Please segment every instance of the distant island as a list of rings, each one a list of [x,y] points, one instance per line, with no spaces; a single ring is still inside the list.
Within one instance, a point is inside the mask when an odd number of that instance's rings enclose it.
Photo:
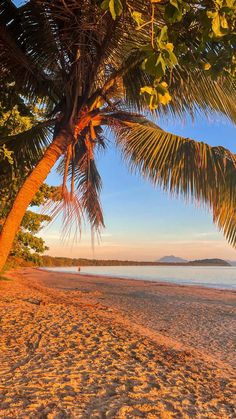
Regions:
[[[188,263],[188,260],[184,259],[180,257],[177,257],[173,255],[169,255],[171,256],[165,256],[157,260],[156,262],[165,263],[179,263],[183,264]]]
[[[173,255],[169,255],[171,256],[165,256],[157,260],[158,263],[171,264],[181,264],[195,266],[232,266],[230,262],[222,259],[217,258],[193,260],[189,261],[180,257],[177,257]]]
[[[188,264],[188,265],[195,266],[232,266],[229,262],[222,259],[214,258],[216,259],[206,259],[190,261]]]
[[[48,267],[79,266],[231,266],[229,262],[222,259],[215,258],[211,259],[206,259],[189,261],[185,261],[184,259],[172,256],[170,257],[176,260],[181,260],[184,262],[169,262],[161,261],[161,259],[170,258],[169,256],[161,258],[160,260],[155,262],[151,262],[123,260],[101,260],[95,259],[77,258],[59,257],[55,257],[46,255],[42,257],[43,261],[42,266]]]

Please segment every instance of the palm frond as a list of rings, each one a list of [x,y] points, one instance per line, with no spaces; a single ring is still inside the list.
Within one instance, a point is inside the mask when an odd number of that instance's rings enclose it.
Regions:
[[[70,191],[68,191],[67,187],[61,187],[63,186],[57,188],[57,189],[50,199],[43,205],[43,212],[48,213],[52,220],[56,220],[60,216],[62,215],[62,239],[64,240],[68,239],[72,237],[75,241],[81,234],[81,230],[83,218],[83,211],[78,194],[73,194],[73,197]]]
[[[98,172],[93,156],[87,147],[86,142],[84,137],[80,137],[77,143],[73,147],[73,151],[66,154],[59,164],[57,170],[64,180],[60,194],[60,204],[51,201],[50,206],[51,207],[50,214],[55,217],[61,213],[63,214],[63,236],[68,237],[80,229],[82,221],[85,217],[91,226],[92,230],[99,234],[104,225],[104,221],[99,197],[102,185],[101,178]],[[100,140],[96,145],[99,146]]]
[[[84,161],[79,162],[82,163],[81,168],[81,172],[77,184],[78,191],[80,192],[81,198],[81,203],[84,210],[86,214],[92,229],[99,232],[104,226],[104,222],[102,210],[100,203],[99,195],[101,188],[101,179],[94,160],[90,160],[90,162],[87,157]]]
[[[51,80],[44,74],[40,70],[24,52],[19,45],[17,45],[15,41],[4,27],[0,25],[0,71],[1,69],[0,79],[5,82],[12,81],[16,82],[16,86],[23,95],[27,98],[35,101],[39,98],[44,97],[48,97],[52,100],[56,100],[57,94],[53,90],[53,85]]]
[[[203,202],[212,205],[217,198],[217,193],[224,188],[227,178],[227,174],[236,170],[236,157],[228,150],[222,147],[212,147],[202,142],[198,142],[193,140],[169,133],[154,124],[144,120],[144,118],[138,123],[138,117],[135,123],[133,118],[130,120],[117,122],[115,126],[115,131],[117,139],[117,144],[121,151],[131,170],[139,173],[150,180],[155,185],[159,185],[165,190],[175,195],[182,195],[187,198]]]
[[[175,116],[180,117],[187,114],[194,116],[199,113],[203,112],[205,115],[210,116],[216,112],[225,116],[234,123],[236,123],[236,85],[229,76],[225,76],[219,77],[214,80],[202,70],[186,71],[177,68],[172,71],[170,89],[172,100],[167,107],[161,107],[160,112],[164,114],[170,113]]]
[[[13,151],[14,164],[15,168],[25,167],[32,168],[38,161],[42,157],[44,148],[48,146],[51,140],[53,133],[53,129],[55,124],[55,120],[50,120],[38,123],[28,130],[18,134],[0,138],[0,146],[5,144],[10,151]]]
[[[235,247],[236,247],[236,192],[236,170],[232,168],[232,170],[228,170],[226,175],[225,184],[219,190],[218,196],[213,205],[213,220],[218,226],[219,230],[223,232],[229,243]]]
[[[203,70],[196,65],[194,68],[188,68],[174,67],[166,76],[166,80],[169,85],[169,89],[172,99],[170,103],[164,106],[160,104],[158,108],[153,113],[159,116],[164,116],[170,114],[174,117],[182,118],[190,114],[193,118],[198,114],[202,113],[207,116],[211,116],[216,112],[225,116],[234,123],[236,123],[236,85],[230,76],[225,75],[214,79]],[[129,107],[140,112],[150,113],[147,102],[144,96],[140,94],[140,89],[145,85],[153,85],[154,77],[147,73],[141,68],[140,63],[138,63],[124,74],[123,79],[125,94],[125,99]],[[130,56],[134,58],[139,54],[141,59],[141,54],[136,52]]]
[[[89,136],[89,126],[85,127],[79,138],[73,138],[76,125],[83,114],[93,110],[102,114],[104,124],[113,128],[117,137],[117,143],[130,167],[171,193],[202,202],[213,208],[215,221],[222,227],[230,241],[233,236],[233,216],[228,220],[224,204],[217,203],[217,195],[227,196],[227,209],[235,208],[235,189],[231,174],[235,172],[235,156],[223,147],[214,147],[169,133],[137,114],[129,114],[126,110],[148,113],[148,107],[144,97],[140,95],[140,87],[153,84],[154,77],[143,70],[140,65],[146,54],[143,47],[150,43],[150,31],[146,25],[138,31],[129,9],[139,12],[145,20],[150,18],[151,5],[150,0],[136,0],[127,5],[123,2],[123,13],[114,22],[109,11],[105,12],[99,7],[99,2],[84,0],[79,1],[69,0],[34,0],[27,2],[17,9],[10,0],[2,0],[0,7],[0,85],[15,82],[16,95],[33,103],[39,98],[48,103],[47,111],[58,118],[58,123],[72,139],[70,153],[62,158],[61,171],[64,176],[64,184],[59,194],[59,201],[52,200],[54,216],[64,211],[65,226],[75,230],[80,228],[84,214],[96,230],[104,225],[100,201],[101,180],[95,163],[93,149],[98,145],[104,143],[98,127],[94,125],[94,133]],[[192,13],[186,13],[184,20],[175,25],[174,32],[168,27],[169,42],[187,45],[187,54],[180,52],[179,64],[168,70],[163,78],[168,84],[172,100],[166,107],[160,105],[156,112],[157,116],[169,114],[180,117],[189,112],[192,116],[201,111],[208,115],[217,111],[236,123],[236,86],[226,75],[214,80],[201,67],[201,60],[196,59],[199,47],[197,43],[198,25],[201,20],[196,19],[197,25],[188,20],[202,11],[194,0],[191,4]],[[20,171],[26,164],[28,172],[34,167],[51,138],[55,120],[40,123],[27,132],[10,137],[0,139],[0,144],[6,144],[8,149],[14,151],[14,169]],[[163,14],[164,6],[160,1],[155,10],[155,22],[157,33],[166,23]],[[220,41],[214,40],[201,53],[204,60],[212,46],[217,57],[221,55]],[[68,178],[71,183],[71,191],[68,190]]]
[[[144,177],[148,179],[155,185],[160,187],[176,196],[180,195],[189,200],[205,205],[212,210],[213,220],[224,234],[231,245],[236,246],[236,156],[228,150],[222,147],[212,147],[205,143],[192,140],[169,133],[157,126],[142,119],[138,123],[138,117],[130,117],[125,120],[124,112],[118,122],[118,114],[115,115],[116,121],[113,125],[117,140],[117,144],[131,171],[140,173]]]
[[[83,212],[86,216],[92,228],[98,232],[104,225],[103,216],[99,197],[102,187],[102,183],[94,158],[90,153],[83,138],[80,138],[75,147],[74,159],[71,163],[70,170],[70,180],[74,182],[75,193],[77,193],[80,198],[80,202]]]
[[[52,77],[52,71],[49,70],[49,60],[54,63],[54,68],[58,60],[52,58],[52,50],[56,45],[56,41],[50,42],[49,32],[44,24],[43,18],[40,14],[38,8],[36,13],[36,6],[33,2],[29,2],[18,8],[10,1],[1,1],[0,10],[0,79],[6,82],[10,80],[15,82],[19,92],[32,101],[38,98],[49,98],[53,101],[57,101],[60,96],[61,92],[57,85],[55,78]],[[49,44],[51,56],[47,55],[43,61],[43,46],[45,51],[49,49]],[[34,35],[37,30],[36,18],[38,18],[38,25],[40,25],[41,35],[38,29],[37,36],[37,40]],[[41,60],[36,53],[41,45]],[[30,14],[30,10],[34,10],[34,17]]]
[[[227,199],[224,199],[224,201],[218,202],[213,208],[213,221],[218,225],[220,232],[221,230],[228,241],[232,246],[236,247],[236,207],[231,202],[227,202]]]

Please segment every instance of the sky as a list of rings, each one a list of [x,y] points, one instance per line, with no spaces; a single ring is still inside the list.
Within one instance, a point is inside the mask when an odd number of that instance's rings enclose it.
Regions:
[[[62,222],[59,218],[40,232],[50,249],[47,253],[54,256],[83,257],[103,259],[142,260],[153,261],[165,255],[174,255],[189,259],[210,258],[215,257],[236,260],[236,251],[228,244],[223,235],[213,223],[211,213],[205,209],[197,207],[180,199],[175,199],[137,176],[131,175],[123,163],[119,154],[112,146],[111,138],[111,147],[105,154],[100,156],[98,165],[103,181],[103,189],[101,197],[104,213],[106,227],[102,234],[100,244],[95,243],[94,249],[91,245],[91,236],[89,226],[83,226],[81,241],[62,241]],[[201,141],[207,142],[211,145],[222,145],[236,153],[236,131],[234,126],[225,119],[215,116],[210,119],[200,116],[193,125],[192,121],[166,120],[158,121],[159,125],[171,132]],[[54,168],[48,177],[47,182],[52,185],[59,185],[61,181]],[[24,1],[15,0],[16,5],[22,4]]]
[[[136,175],[130,174],[118,151],[113,145],[110,137],[110,148],[98,158],[98,167],[103,180],[103,188],[101,197],[104,213],[106,227],[102,233],[100,243],[95,240],[94,249],[91,244],[91,236],[89,227],[85,225],[82,229],[81,239],[76,242],[62,240],[62,222],[59,218],[40,232],[50,249],[47,253],[54,256],[83,257],[87,258],[155,261],[165,255],[174,255],[189,259],[211,258],[213,257],[236,260],[236,251],[228,244],[223,235],[213,223],[211,213],[206,209],[187,203],[183,199],[171,197],[167,194]],[[192,121],[164,120],[158,122],[162,127],[174,133],[187,137],[207,142],[212,145],[223,145],[236,153],[236,131],[234,126],[226,120],[216,116],[210,120],[202,116],[193,123]],[[49,184],[58,185],[62,182],[54,169],[46,179]]]

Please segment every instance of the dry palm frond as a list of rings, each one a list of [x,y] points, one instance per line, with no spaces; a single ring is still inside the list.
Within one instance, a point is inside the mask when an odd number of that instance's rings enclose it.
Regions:
[[[57,190],[53,196],[44,204],[43,208],[43,212],[49,213],[52,220],[56,220],[61,214],[62,216],[63,225],[62,232],[62,236],[64,240],[68,239],[72,237],[75,241],[81,234],[81,230],[83,219],[83,209],[81,205],[81,200],[79,194],[75,194],[71,195],[70,191],[68,191],[67,187],[61,187],[63,186],[57,188]]]
[[[96,141],[91,138],[89,130],[83,139],[83,137],[79,137],[78,142],[73,145],[72,151],[67,152],[63,160],[59,163],[58,172],[63,175],[64,181],[61,190],[61,205],[56,207],[56,213],[58,214],[63,211],[64,215],[64,234],[66,231],[66,226],[69,224],[73,224],[72,219],[73,217],[75,224],[78,217],[78,225],[81,225],[81,219],[86,216],[86,217],[94,231],[99,232],[102,227],[104,227],[104,221],[99,196],[101,189],[101,179],[96,167],[93,150],[95,146],[101,144],[102,138],[100,132]],[[70,186],[70,192],[67,188],[68,183]],[[80,207],[78,213],[76,207]]]

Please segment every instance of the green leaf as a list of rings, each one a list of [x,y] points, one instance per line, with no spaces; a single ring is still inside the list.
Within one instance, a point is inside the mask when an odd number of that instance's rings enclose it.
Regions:
[[[168,86],[167,83],[163,82],[157,84],[156,88],[158,100],[159,103],[163,105],[167,105],[171,100],[172,99],[170,94],[168,90]]]
[[[27,167],[33,168],[36,162],[42,157],[44,149],[50,143],[52,136],[52,132],[55,122],[51,120],[37,123],[33,127],[28,130],[15,135],[5,136],[7,137],[0,138],[0,146],[5,144],[9,149],[13,151],[14,162],[14,166],[24,168],[27,164]]]
[[[141,66],[143,70],[144,70],[150,74],[151,75],[155,76],[156,72],[156,55],[157,54],[153,53],[147,57],[143,62]]]
[[[133,12],[132,13],[132,17],[136,23],[137,25],[137,29],[142,25],[144,21],[142,17],[142,13],[135,11]]]
[[[165,74],[166,70],[166,62],[164,58],[163,59],[163,54],[159,54],[159,55],[156,62],[156,77],[161,77]]]
[[[171,67],[174,65],[177,65],[178,62],[177,59],[176,55],[173,52],[166,49],[164,51],[163,49],[162,55],[164,62],[165,60],[166,65],[170,65],[168,66]]]
[[[141,94],[146,93],[150,94],[148,95],[153,95],[155,93],[155,89],[151,86],[143,86],[140,90],[140,92]]]
[[[218,37],[219,36],[221,36],[222,32],[221,33],[221,28],[220,17],[218,13],[216,13],[216,14],[212,21],[212,28],[214,35]]]
[[[179,1],[177,0],[170,0],[170,4],[171,4],[177,9],[179,9]]]
[[[220,18],[220,22],[221,28],[226,29],[228,29],[229,28],[228,23],[226,17],[221,15]]]
[[[5,145],[5,144],[1,147],[0,148],[0,157],[8,161],[8,163],[12,165],[14,163],[13,156],[12,158],[13,151],[10,151]]]
[[[167,42],[168,40],[168,27],[166,26],[164,26],[159,33],[156,40],[158,46],[162,46],[163,41],[164,42]]]
[[[123,6],[121,0],[110,0],[109,3],[109,9],[113,19],[116,20],[117,17],[120,16],[123,10]]]
[[[166,83],[162,81],[160,84],[157,80],[154,82],[154,86],[145,86],[139,90],[141,94],[147,93],[150,96],[149,101],[149,106],[151,110],[155,110],[158,106],[159,104],[166,105],[171,101],[171,97],[168,91],[168,87]]]
[[[102,10],[107,10],[109,7],[110,0],[104,0],[100,6]]]
[[[181,20],[183,16],[182,12],[182,8],[176,7],[175,5],[168,3],[166,7],[165,8],[165,15],[164,15],[167,20],[172,23],[181,21]],[[176,1],[175,3],[177,3]]]
[[[154,53],[151,55],[143,61],[142,65],[142,69],[143,69],[148,73],[156,78],[160,78],[165,74],[166,68],[166,63],[161,53],[158,54]]]
[[[224,13],[222,16],[218,11],[208,11],[207,13],[208,19],[209,17],[212,21],[211,24],[213,33],[215,37],[221,37],[228,33],[229,26],[227,20]]]

